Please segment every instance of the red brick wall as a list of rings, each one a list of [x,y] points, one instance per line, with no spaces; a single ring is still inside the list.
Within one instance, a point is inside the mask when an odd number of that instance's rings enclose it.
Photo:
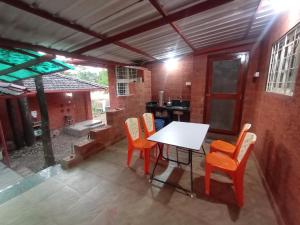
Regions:
[[[167,70],[167,69],[163,62],[158,63],[154,64],[150,64],[148,67],[152,73],[152,99],[158,101],[158,92],[162,90],[165,91],[164,96],[166,102],[169,96],[172,99],[177,99],[181,98],[185,100],[190,100],[191,96],[191,88],[188,86],[186,86],[186,82],[192,80],[193,74],[193,56],[185,57],[178,61],[178,67],[171,70]]]
[[[116,91],[116,82],[115,71],[114,67],[108,68],[109,80],[109,86],[110,104],[111,108],[124,108],[125,118],[132,117],[140,117],[145,111],[145,106],[146,102],[151,101],[151,72],[146,69],[141,69],[139,73],[143,78],[144,82],[140,83],[130,83],[130,96],[117,96]]]
[[[88,92],[78,92],[74,93],[72,97],[68,97],[63,93],[50,93],[46,94],[49,115],[50,125],[51,130],[55,129],[59,129],[64,127],[64,115],[71,115],[75,123],[76,122],[80,122],[92,118],[91,105],[91,101],[89,95],[91,94]],[[38,119],[39,117],[39,108],[37,100],[35,97],[30,97],[29,100],[30,109],[38,111]]]
[[[196,122],[203,122],[204,107],[207,66],[207,59],[210,54],[241,52],[246,51],[250,53],[249,67],[247,75],[247,85],[245,93],[244,107],[243,114],[250,118],[252,114],[253,110],[248,107],[253,98],[252,91],[254,83],[252,78],[257,68],[257,57],[259,53],[257,45],[245,45],[241,47],[232,48],[216,52],[207,53],[200,55],[183,57],[178,62],[178,68],[167,74],[163,63],[158,63],[150,65],[149,67],[152,71],[152,99],[157,101],[157,94],[159,90],[165,90],[165,98],[170,95],[175,98],[182,95],[185,98],[191,101],[191,121]],[[192,81],[192,86],[188,88],[185,84],[186,81]]]
[[[73,94],[73,98],[67,98],[64,93],[47,93],[46,97],[48,105],[49,118],[50,122],[50,128],[51,130],[55,129],[59,129],[64,127],[64,115],[71,115],[75,122],[80,122],[85,120],[92,119],[91,103],[90,96],[90,92],[78,92]],[[0,119],[3,123],[6,137],[8,140],[12,140],[12,133],[8,118],[8,115],[6,110],[6,106],[5,99],[1,98],[0,101]],[[38,111],[38,118],[40,118],[39,112],[39,108],[37,99],[33,96],[28,97],[29,106],[31,111]],[[22,124],[20,118],[19,119],[20,129],[22,129]],[[17,106],[17,102],[15,98],[14,102]]]
[[[299,133],[300,129],[299,114],[300,116],[300,72],[298,69],[298,74],[295,91],[293,97],[269,93],[265,92],[265,88],[272,45],[277,40],[300,20],[300,15],[295,18],[293,12],[288,15],[283,15],[275,22],[262,43],[262,52],[259,65],[260,77],[256,86],[248,95],[253,94],[255,99],[248,103],[252,110],[251,115],[246,116],[254,123],[254,129],[258,136],[258,140],[255,148],[255,152],[260,165],[284,219],[287,225],[294,225],[299,224],[300,218],[300,154],[299,149],[300,137]]]

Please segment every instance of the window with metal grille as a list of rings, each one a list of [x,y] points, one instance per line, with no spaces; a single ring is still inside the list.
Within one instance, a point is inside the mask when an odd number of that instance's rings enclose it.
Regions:
[[[125,67],[117,66],[116,69],[116,81],[117,95],[120,96],[126,96],[130,95],[129,87],[129,83],[138,81],[137,70],[137,69]]]
[[[266,87],[266,91],[291,96],[293,95],[296,78],[298,72],[298,68],[300,59],[300,49],[299,45],[300,39],[300,23],[299,23],[275,43],[273,44],[268,75],[268,78]]]

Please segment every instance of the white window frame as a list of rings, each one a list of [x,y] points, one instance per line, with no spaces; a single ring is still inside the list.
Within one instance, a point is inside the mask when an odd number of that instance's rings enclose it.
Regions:
[[[137,69],[131,68],[126,67],[116,66],[115,70],[116,78],[116,84],[117,96],[130,96],[129,83],[138,81],[138,73]]]
[[[266,91],[269,92],[276,93],[289,96],[293,96],[294,92],[295,84],[298,72],[298,68],[300,63],[300,23],[299,23],[289,31],[275,43],[273,44],[272,49],[267,82],[266,87]]]

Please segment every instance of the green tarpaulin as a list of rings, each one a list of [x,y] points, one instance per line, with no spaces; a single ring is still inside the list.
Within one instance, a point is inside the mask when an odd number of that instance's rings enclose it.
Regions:
[[[39,58],[44,56],[43,54],[29,50],[23,49],[8,49],[0,48],[0,76],[0,81],[11,82],[15,82],[15,81],[29,78],[34,77],[38,75],[43,75],[53,73],[70,69],[75,69],[71,66],[61,61],[55,59],[49,60],[51,61],[40,62],[34,65],[32,65],[27,68],[20,69],[16,71],[6,74],[1,73],[3,71],[14,67],[31,61]]]

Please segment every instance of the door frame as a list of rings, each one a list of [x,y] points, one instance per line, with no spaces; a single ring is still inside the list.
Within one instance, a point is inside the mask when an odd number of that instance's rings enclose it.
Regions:
[[[211,96],[208,94],[211,89],[212,81],[212,64],[211,62],[218,59],[223,60],[237,58],[241,55],[246,56],[241,60],[240,74],[240,78],[238,82],[238,86],[240,89],[240,95],[236,96],[236,94],[232,94],[233,98],[235,95],[238,99],[235,108],[235,112],[233,126],[233,131],[229,131],[217,129],[210,128],[208,132],[234,135],[238,135],[241,125],[241,121],[243,113],[244,98],[246,86],[247,76],[249,67],[249,63],[250,51],[236,51],[238,52],[221,53],[217,53],[208,55],[207,60],[207,66],[205,90],[204,102],[204,106],[203,121],[208,123],[209,119],[208,115],[209,115],[210,111],[209,102]],[[213,96],[221,99],[227,97],[222,97],[221,94],[215,94]],[[227,96],[231,96],[228,93]]]

